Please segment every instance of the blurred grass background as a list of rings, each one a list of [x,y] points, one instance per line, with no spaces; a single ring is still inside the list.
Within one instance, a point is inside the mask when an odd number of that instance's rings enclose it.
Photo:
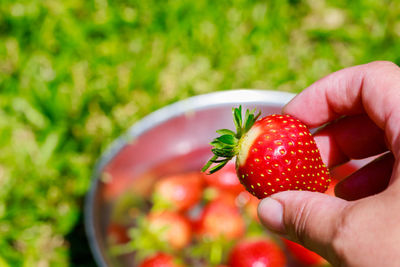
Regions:
[[[141,117],[162,106],[193,95],[234,88],[258,88],[298,92],[314,81],[338,69],[375,60],[390,60],[400,64],[400,1],[327,1],[296,0],[286,1],[231,1],[137,0],[125,1],[89,0],[85,1],[37,0],[28,1],[0,0],[0,266],[90,266],[94,264],[87,247],[82,226],[82,210],[83,198],[89,187],[91,172],[96,159],[114,139]]]

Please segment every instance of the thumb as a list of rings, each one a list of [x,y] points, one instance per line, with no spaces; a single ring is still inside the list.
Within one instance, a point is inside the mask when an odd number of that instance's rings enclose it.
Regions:
[[[349,204],[347,201],[321,193],[301,191],[288,191],[275,194],[270,197],[263,199],[258,206],[258,213],[261,223],[269,229],[318,253],[329,261],[335,261],[333,254],[332,242],[341,223],[345,207]]]

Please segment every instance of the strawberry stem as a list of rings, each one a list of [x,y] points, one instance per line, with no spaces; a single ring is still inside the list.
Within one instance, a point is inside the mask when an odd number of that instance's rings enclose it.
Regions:
[[[238,147],[239,141],[250,129],[260,116],[260,112],[255,115],[255,110],[250,111],[246,109],[244,121],[242,115],[242,107],[240,106],[237,108],[233,108],[232,112],[234,124],[237,132],[227,129],[221,129],[216,131],[220,136],[216,138],[210,143],[213,147],[211,150],[214,154],[210,160],[204,165],[201,171],[205,172],[209,170],[208,174],[214,173],[224,167],[232,158],[238,154]],[[215,163],[217,165],[210,166]]]
[[[111,248],[111,253],[114,255],[121,255],[130,253],[135,252],[135,261],[139,262],[149,256],[155,253],[160,251],[168,253],[172,253],[173,251],[169,244],[161,238],[167,229],[166,228],[158,229],[153,229],[149,223],[148,219],[143,215],[137,216],[136,223],[137,223],[134,227],[130,228],[128,233],[131,240],[128,243],[115,246]]]

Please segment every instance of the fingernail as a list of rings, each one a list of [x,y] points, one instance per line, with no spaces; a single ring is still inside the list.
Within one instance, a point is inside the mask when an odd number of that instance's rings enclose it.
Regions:
[[[283,234],[285,233],[284,223],[283,222],[283,208],[280,202],[270,197],[263,199],[260,203],[258,207],[258,213],[260,220],[265,227],[272,231]]]

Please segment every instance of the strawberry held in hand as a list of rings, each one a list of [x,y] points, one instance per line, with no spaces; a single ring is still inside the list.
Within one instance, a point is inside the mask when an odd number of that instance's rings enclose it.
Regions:
[[[232,157],[236,156],[236,171],[240,181],[248,191],[260,199],[280,191],[295,190],[302,190],[324,192],[329,185],[330,179],[328,170],[322,161],[318,148],[307,126],[297,119],[289,115],[280,115],[276,114],[264,117],[258,120],[260,113],[256,114],[247,110],[243,119],[241,107],[233,109],[234,122],[236,127],[236,133],[230,130],[224,129],[216,131],[221,135],[211,142],[214,155],[203,168],[203,172],[207,171],[211,174],[222,168]]]

